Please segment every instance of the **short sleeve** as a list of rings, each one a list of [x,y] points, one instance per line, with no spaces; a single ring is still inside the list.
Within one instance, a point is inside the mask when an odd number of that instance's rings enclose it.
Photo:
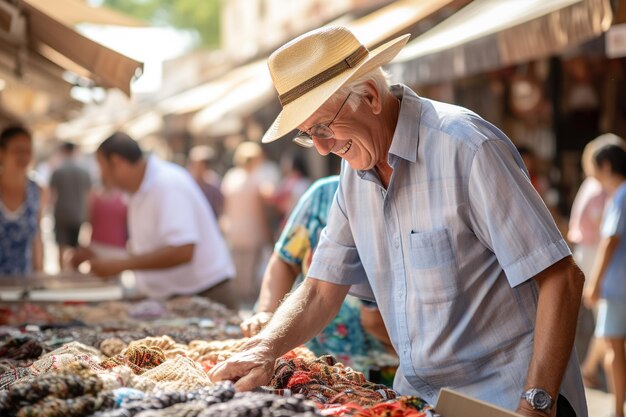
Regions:
[[[330,209],[327,226],[323,229],[318,247],[317,247],[307,276],[333,283],[344,285],[364,284],[368,286],[367,278],[358,253],[350,227],[349,219],[347,218],[341,183],[335,195],[334,201]]]
[[[603,238],[608,238],[614,236],[623,236],[626,231],[626,216],[625,212],[626,200],[626,189],[622,189],[621,192],[615,194],[615,196],[608,204],[602,221],[601,234]]]
[[[468,189],[468,196],[470,204],[470,222],[475,233],[482,243],[493,251],[506,274],[509,284],[513,287],[526,281],[561,259],[570,255],[570,251],[547,208],[533,187],[523,167],[521,160],[514,157],[512,146],[500,140],[488,140],[481,144],[474,156],[469,176]]]
[[[180,246],[199,242],[199,231],[197,227],[198,222],[195,220],[198,214],[196,212],[197,206],[193,200],[193,196],[188,187],[179,185],[177,186],[161,187],[159,198],[160,207],[158,216],[159,222],[154,226],[159,228],[159,235],[164,245],[169,246]]]

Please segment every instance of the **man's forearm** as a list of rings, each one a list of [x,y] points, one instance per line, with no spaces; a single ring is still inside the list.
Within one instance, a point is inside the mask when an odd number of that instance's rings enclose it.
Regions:
[[[570,256],[558,262],[535,277],[539,285],[539,296],[534,337],[534,350],[526,382],[525,389],[533,387],[545,389],[556,400],[564,373],[571,354],[576,328],[576,324],[584,280],[583,274]]]
[[[272,352],[275,357],[279,357],[290,350],[306,342],[318,334],[336,315],[350,287],[345,285],[332,284],[312,278],[307,278],[301,286],[286,299],[276,312],[268,325],[258,336]],[[297,332],[292,330],[297,327]]]
[[[258,301],[258,312],[268,312],[272,313],[276,311],[284,297],[291,289],[300,270],[299,268],[289,264],[278,256],[276,253],[273,253],[266,268]]]
[[[189,244],[178,246],[167,246],[145,254],[129,256],[129,258],[122,260],[124,263],[124,270],[138,270],[161,269],[174,267],[192,261],[196,244]]]

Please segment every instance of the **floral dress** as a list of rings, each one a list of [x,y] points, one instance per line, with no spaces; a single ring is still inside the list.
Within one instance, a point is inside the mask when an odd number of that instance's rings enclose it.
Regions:
[[[301,267],[302,273],[294,283],[294,287],[300,284],[307,273],[311,262],[314,250],[318,244],[321,231],[326,225],[329,210],[333,202],[335,193],[339,184],[339,176],[331,176],[316,181],[301,198],[291,214],[273,251],[287,262]],[[316,337],[306,345],[317,355],[331,354],[339,361],[358,370],[366,371],[365,367],[372,363],[372,359],[387,351],[383,345],[372,336],[365,332],[361,325],[360,316],[361,301],[355,297],[347,296],[334,320]]]
[[[39,226],[38,224],[40,200],[40,190],[37,184],[33,180],[28,180],[25,201],[18,210],[11,212],[4,205],[0,194],[0,277],[10,275],[23,275],[32,272],[32,249],[34,240]]]

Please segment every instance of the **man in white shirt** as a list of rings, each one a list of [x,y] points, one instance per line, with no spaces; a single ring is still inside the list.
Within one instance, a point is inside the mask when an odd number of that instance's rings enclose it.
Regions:
[[[118,132],[106,139],[97,149],[97,158],[102,176],[108,178],[113,185],[131,194],[128,213],[129,233],[129,257],[124,259],[90,258],[92,273],[104,277],[113,276],[125,270],[134,270],[138,288],[144,294],[152,298],[165,298],[177,295],[201,294],[232,308],[237,308],[237,300],[231,289],[231,279],[234,275],[234,267],[212,210],[191,176],[182,168],[153,156],[145,157],[137,142],[126,134]]]

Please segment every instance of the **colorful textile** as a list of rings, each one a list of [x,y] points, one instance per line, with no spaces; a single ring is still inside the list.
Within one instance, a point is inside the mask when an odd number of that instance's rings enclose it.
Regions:
[[[417,397],[411,396],[404,396],[396,399],[383,402],[370,406],[363,407],[356,404],[350,403],[337,406],[332,406],[322,410],[322,415],[338,417],[342,416],[363,417],[426,417],[432,415],[433,408],[423,400]]]
[[[32,272],[32,249],[34,240],[39,226],[40,190],[36,183],[29,179],[27,183],[25,200],[22,206],[15,212],[9,212],[2,202],[2,197],[0,194],[0,236],[3,236],[0,240],[0,278],[5,275],[24,275]]]
[[[143,345],[130,345],[123,353],[107,359],[101,362],[100,366],[106,369],[110,369],[121,365],[125,365],[131,368],[135,374],[141,374],[162,364],[166,359],[162,350],[157,347],[151,347]]]
[[[35,404],[23,406],[17,414],[17,417],[64,417],[68,416],[77,417],[86,417],[91,415],[98,410],[112,409],[115,405],[114,394],[108,392],[100,392],[94,395],[84,395],[67,399],[54,397],[50,398],[46,398]]]
[[[338,176],[331,176],[316,181],[302,197],[288,219],[274,250],[284,261],[301,267],[302,273],[296,280],[295,286],[299,285],[307,274],[314,250],[317,246],[322,229],[326,226],[328,214],[340,181]],[[317,355],[331,354],[347,365],[363,371],[367,370],[365,364],[369,361],[352,362],[353,357],[374,357],[386,351],[384,347],[377,339],[365,332],[360,322],[360,302],[356,297],[348,296],[342,305],[335,319],[315,338],[306,345]]]
[[[4,390],[9,388],[12,385],[19,380],[23,378],[32,376],[31,372],[28,368],[21,367],[8,370],[0,374],[0,390]]]
[[[99,348],[104,355],[108,357],[112,357],[122,353],[123,350],[127,348],[127,344],[125,342],[118,338],[113,337],[105,340],[100,343]]]
[[[334,404],[355,403],[361,405],[372,405],[381,401],[396,398],[397,394],[386,386],[374,384],[366,380],[363,374],[339,363],[331,356],[323,356],[312,360],[303,360],[298,358],[290,359],[279,359],[276,364],[273,377],[270,386],[274,389],[287,389],[296,394],[302,394],[308,399],[323,404]]]
[[[91,369],[95,371],[100,371],[103,369],[99,364],[101,360],[100,354],[96,349],[77,342],[72,342],[42,356],[31,365],[29,369],[35,375],[39,375],[44,374],[53,370],[62,370],[66,369],[76,362],[80,362],[86,365]]]
[[[217,415],[227,417],[245,417],[252,416],[275,417],[309,417],[322,416],[314,404],[301,398],[285,398],[269,394],[250,392],[236,393],[234,398],[228,402],[215,404],[206,408],[198,417],[212,417]]]
[[[62,408],[62,404],[54,399],[67,399],[81,397],[85,395],[97,395],[102,389],[102,383],[95,373],[84,365],[79,365],[73,369],[70,369],[43,375],[33,380],[16,382],[9,390],[0,391],[0,415],[37,416],[76,415],[87,415],[91,413],[79,414],[57,414],[53,412],[57,407]],[[103,398],[101,401],[81,401],[87,410],[92,406],[88,404],[105,406],[109,403]],[[41,407],[41,400],[46,401],[46,407]],[[46,408],[50,414],[45,414]],[[72,405],[67,402],[67,406]]]
[[[9,337],[0,347],[0,375],[0,382],[0,390],[11,377],[12,373],[15,376],[26,371],[19,371],[20,368],[25,368],[31,365],[41,354],[49,351],[50,349],[46,344],[27,336]]]
[[[183,390],[194,390],[213,385],[212,381],[208,377],[206,373],[198,363],[187,357],[178,355],[177,357],[168,360],[142,374],[139,382],[134,387],[147,391],[149,390],[142,386],[143,381],[149,381],[156,384],[155,389],[170,391]]]
[[[146,395],[142,398],[131,397],[122,401],[119,409],[98,413],[93,417],[132,417],[140,414],[145,417],[158,414],[148,414],[149,412],[159,410],[167,410],[167,413],[159,415],[168,416],[184,416],[189,417],[196,416],[210,405],[228,401],[234,397],[235,393],[234,385],[229,382],[224,382],[208,388],[204,388],[191,391],[158,392],[150,395]],[[188,409],[184,410],[177,406],[185,403],[193,403],[193,410]],[[197,409],[196,413],[192,412]]]

